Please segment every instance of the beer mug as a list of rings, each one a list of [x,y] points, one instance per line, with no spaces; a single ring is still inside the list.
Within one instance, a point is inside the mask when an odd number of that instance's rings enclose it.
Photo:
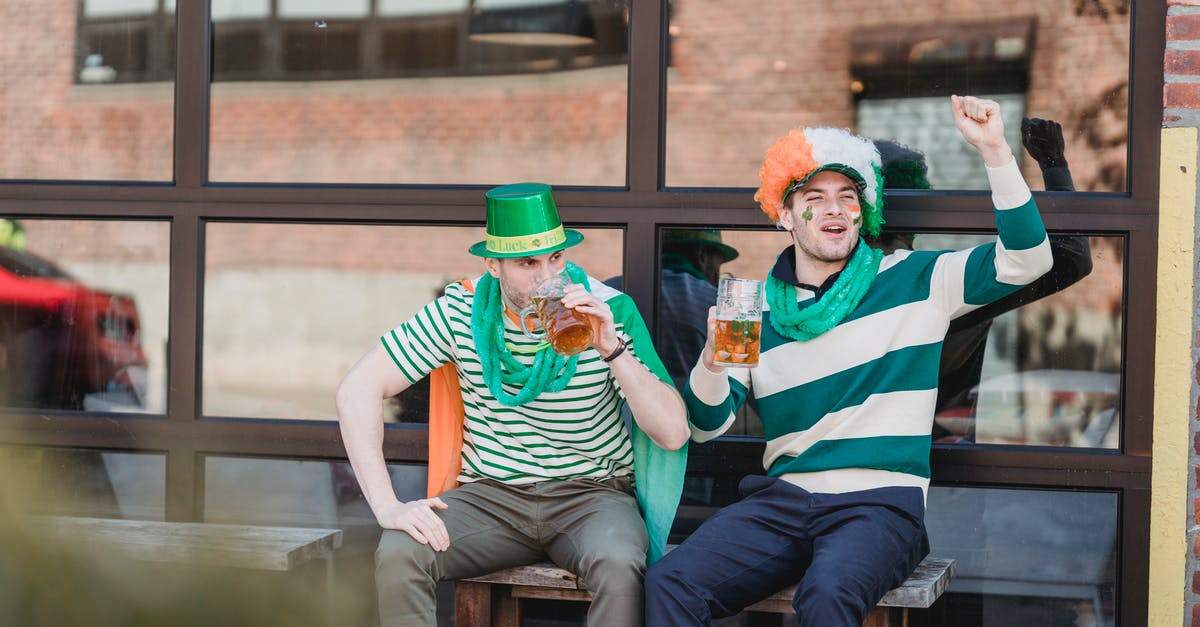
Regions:
[[[764,299],[764,286],[763,281],[723,277],[718,284],[716,312],[716,325],[714,333],[714,364],[727,367],[753,367],[758,365],[762,314]]]
[[[539,284],[531,295],[532,304],[522,309],[519,315],[521,328],[524,334],[531,339],[546,340],[554,351],[566,356],[575,355],[587,349],[593,343],[593,332],[590,316],[567,307],[561,302],[566,287],[572,281],[562,274],[552,276]],[[533,316],[537,317],[543,330],[540,334],[529,330],[526,320]]]

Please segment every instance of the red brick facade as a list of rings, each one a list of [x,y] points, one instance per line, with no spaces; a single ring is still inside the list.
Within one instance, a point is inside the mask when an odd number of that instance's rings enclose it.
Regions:
[[[786,129],[801,124],[854,125],[850,64],[852,34],[861,29],[941,23],[977,23],[1029,18],[1035,23],[1027,99],[1028,114],[1062,121],[1067,130],[1073,174],[1079,189],[1110,190],[1122,184],[1129,31],[1121,0],[1082,2],[1027,0],[988,4],[983,18],[979,1],[959,0],[919,4],[848,0],[812,12],[808,3],[772,0],[747,11],[744,2],[673,2],[667,111],[666,184],[674,186],[755,186],[757,166],[765,147]],[[561,185],[624,185],[628,71],[621,65],[569,72],[481,77],[278,83],[217,83],[212,93],[210,178],[214,181],[352,183],[488,184],[530,179]],[[171,83],[82,85],[74,81],[76,3],[71,0],[14,0],[8,3],[0,63],[5,69],[0,136],[5,147],[39,146],[39,151],[5,150],[0,157],[1,178],[169,180],[172,172],[173,91]],[[1195,24],[1185,19],[1176,28],[1185,35]]]

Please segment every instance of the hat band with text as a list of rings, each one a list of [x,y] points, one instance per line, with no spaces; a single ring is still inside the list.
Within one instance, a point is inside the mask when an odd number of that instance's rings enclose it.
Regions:
[[[564,229],[561,225],[551,230],[530,235],[506,237],[487,234],[486,239],[486,248],[488,252],[506,254],[537,251],[561,244],[567,241]]]

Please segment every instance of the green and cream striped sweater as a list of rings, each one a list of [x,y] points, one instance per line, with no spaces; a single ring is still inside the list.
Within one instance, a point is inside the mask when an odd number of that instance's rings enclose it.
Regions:
[[[1049,270],[1052,262],[1047,235],[1032,197],[1014,162],[990,171],[998,235],[997,242],[960,251],[898,251],[885,257],[869,290],[857,308],[835,328],[807,342],[794,341],[776,334],[765,311],[759,365],[752,369],[728,368],[724,374],[712,374],[700,363],[693,370],[684,394],[696,442],[717,437],[729,427],[740,404],[753,393],[764,425],[766,472],[815,493],[838,493],[893,486],[915,486],[927,491],[930,478],[929,454],[941,348],[950,320],[1011,293]],[[796,287],[800,306],[814,302],[814,292]]]
[[[622,390],[597,351],[589,349],[581,353],[576,373],[563,392],[545,392],[521,407],[504,406],[491,395],[484,381],[471,327],[471,310],[475,295],[458,284],[451,284],[443,295],[380,339],[405,377],[414,383],[444,363],[453,363],[457,369],[465,411],[461,482],[487,478],[511,484],[525,484],[551,479],[589,478],[598,480],[629,475],[633,472],[633,451],[630,437],[621,418]],[[628,342],[630,352],[669,386],[670,378],[649,341],[647,330],[631,298],[589,276],[590,290],[611,305],[618,334]],[[524,336],[514,322],[505,316],[504,340],[515,347],[514,357],[523,363],[531,364],[534,354],[519,352],[540,343]],[[505,386],[506,393],[515,394],[518,390]]]

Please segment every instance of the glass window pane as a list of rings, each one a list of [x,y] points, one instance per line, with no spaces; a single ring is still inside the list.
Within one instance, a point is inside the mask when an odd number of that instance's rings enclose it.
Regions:
[[[1118,594],[1116,553],[1118,522],[1118,496],[1114,493],[935,487],[929,490],[926,521],[933,556],[956,559],[956,575],[942,601],[946,625],[1026,624],[1031,625],[1111,625],[1115,624],[1115,601]]]
[[[352,364],[386,332],[416,313],[425,304],[440,295],[445,284],[483,274],[483,262],[466,251],[484,236],[480,227],[443,227],[247,224],[213,223],[206,226],[206,262],[204,304],[203,414],[224,416],[332,420],[335,416],[333,397],[335,387]],[[586,229],[584,242],[569,250],[569,258],[598,278],[619,273],[623,247],[622,231],[611,229]],[[388,420],[423,423],[427,418],[427,387],[419,383],[388,405]],[[327,256],[313,251],[337,251]]]
[[[723,2],[670,3],[665,182],[672,187],[758,187],[757,168],[768,145],[793,127],[822,125],[852,128],[864,136],[895,140],[930,155],[929,179],[936,188],[986,189],[982,171],[963,172],[961,152],[969,149],[954,128],[947,97],[953,93],[988,96],[1001,102],[1011,145],[1018,147],[1021,116],[1061,122],[1067,157],[1078,191],[1125,191],[1130,40],[1129,3],[1115,3],[1115,9],[1073,0],[1019,0],[1001,5],[980,0],[946,3],[905,0],[887,3],[850,0],[831,12],[824,3],[771,1],[752,12],[731,13]],[[1031,187],[1040,188],[1039,165],[1026,154],[1017,154]],[[820,36],[794,37],[795,24],[801,24]]]
[[[314,22],[299,22],[286,25],[282,33],[284,53],[283,68],[285,72],[298,76],[310,76],[335,75],[355,72],[359,65],[359,48],[361,44],[361,32],[356,26],[319,20]]]
[[[283,589],[270,598],[285,612],[290,610],[278,602],[282,598],[304,607],[305,600],[314,597],[310,590],[318,590],[317,598],[332,594],[334,606],[317,621],[309,621],[306,615],[286,624],[374,625],[379,620],[374,591],[374,554],[382,532],[361,492],[349,463],[344,461],[270,459],[205,456],[204,461],[204,522],[277,526],[299,526],[342,530],[342,546],[332,554],[333,568],[324,569],[318,588],[302,588],[310,591],[305,598],[295,598]],[[388,468],[398,499],[406,501],[425,497],[426,469],[424,465],[389,464]],[[438,586],[439,616],[453,616],[453,584],[446,582]],[[271,618],[243,624],[268,624]]]
[[[213,22],[241,19],[266,18],[270,13],[270,0],[211,0],[210,10]]]
[[[283,18],[302,18],[363,17],[368,14],[369,6],[368,0],[340,0],[336,2],[330,2],[326,0],[279,0],[278,5],[279,16]]]
[[[146,14],[154,12],[158,8],[159,0],[83,0],[83,15],[87,17],[93,17]]]
[[[483,184],[532,179],[558,185],[624,186],[627,118],[628,8],[626,0],[528,2],[470,7],[468,2],[381,3],[369,14],[359,7],[346,16],[343,4],[326,0],[284,3],[273,16],[232,21],[214,13],[213,77],[209,173],[213,181],[390,184]]]
[[[1120,434],[1124,238],[1057,234],[1050,236],[1056,264],[1049,273],[1022,291],[952,322],[943,350],[934,436],[938,442],[1043,445],[1118,449]],[[939,250],[988,241],[987,237],[917,234],[911,243],[914,249]]]
[[[165,405],[168,304],[169,223],[158,222],[76,220],[0,219],[0,405],[24,408],[163,413]]]
[[[163,520],[165,516],[165,459],[164,455],[78,449],[7,446],[0,446],[0,468],[3,479],[0,491],[0,510],[6,505],[15,511],[32,514],[88,516],[145,520]]]
[[[6,44],[0,52],[0,108],[0,179],[171,181],[173,174],[174,76],[174,15],[158,11],[158,0],[90,0],[81,7],[76,3],[0,3],[0,39]]]
[[[953,320],[942,349],[934,432],[935,442],[965,445],[976,443],[1061,446],[1115,449],[1120,446],[1122,315],[1124,304],[1124,237],[1053,234],[1050,241],[1056,264],[1048,274],[1019,292]],[[658,347],[677,384],[681,385],[702,350],[708,307],[715,302],[716,275],[765,279],[779,253],[790,245],[787,235],[777,232],[664,229],[662,233],[662,285],[660,289]],[[890,251],[899,248],[934,250],[960,249],[994,241],[995,236],[885,232],[878,245]],[[748,402],[728,433],[732,435],[762,435],[762,428],[754,406]],[[739,253],[730,259],[723,246]]]
[[[458,13],[467,8],[470,0],[377,0],[377,13],[382,16],[407,16],[427,14],[452,13]]]
[[[207,456],[204,465],[204,521],[216,523],[306,526],[313,527],[371,526],[376,524],[348,462],[328,462],[320,460],[286,460]],[[392,464],[388,466],[398,498],[405,501],[426,497],[426,468],[422,465]]]

